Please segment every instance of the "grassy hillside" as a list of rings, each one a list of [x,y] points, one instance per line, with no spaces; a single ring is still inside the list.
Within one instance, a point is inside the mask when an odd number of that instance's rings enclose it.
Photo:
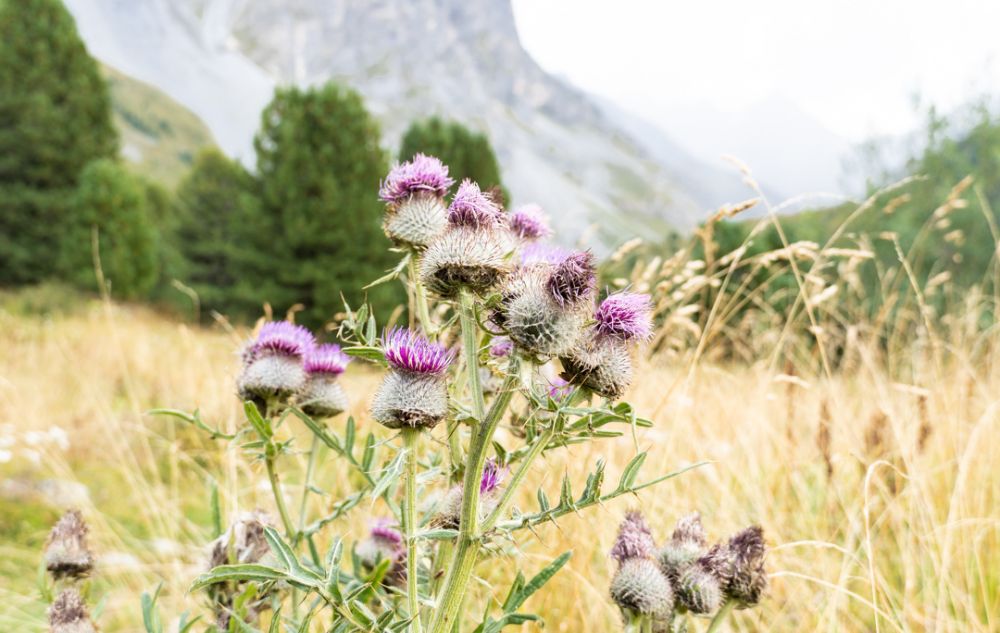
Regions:
[[[156,88],[126,75],[104,64],[102,69],[109,84],[113,101],[114,121],[121,135],[122,155],[131,163],[135,164],[138,172],[156,181],[171,187],[177,183],[191,164],[198,151],[215,143],[210,131],[197,116]]]

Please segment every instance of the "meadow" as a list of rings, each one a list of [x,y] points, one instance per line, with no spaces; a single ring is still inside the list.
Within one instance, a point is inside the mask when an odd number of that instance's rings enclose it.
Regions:
[[[649,519],[658,540],[667,538],[677,518],[699,510],[714,539],[754,522],[763,525],[769,546],[770,593],[760,608],[735,614],[732,631],[991,631],[1000,627],[1000,506],[997,339],[995,326],[982,327],[993,298],[975,290],[963,291],[948,313],[935,314],[928,303],[933,287],[898,300],[891,324],[845,316],[843,304],[817,280],[803,279],[798,313],[727,315],[727,307],[759,290],[727,290],[737,258],[694,261],[689,252],[671,260],[638,261],[610,283],[655,291],[664,319],[652,353],[641,361],[627,399],[655,425],[612,438],[549,452],[535,463],[516,505],[532,509],[537,486],[556,496],[565,473],[578,488],[597,459],[606,459],[611,481],[640,449],[650,452],[645,469],[652,475],[709,462],[657,486],[517,535],[516,546],[502,546],[492,556],[515,559],[528,572],[541,568],[566,549],[574,553],[568,565],[526,605],[556,631],[616,631],[621,619],[607,592],[614,565],[608,554],[624,512],[639,507]],[[182,613],[205,614],[204,597],[187,589],[207,564],[207,543],[212,539],[210,497],[216,486],[223,515],[274,506],[262,464],[249,464],[237,448],[174,420],[147,414],[153,407],[199,410],[206,423],[229,433],[245,422],[233,383],[239,367],[238,350],[251,331],[223,321],[203,327],[138,306],[84,298],[45,286],[3,295],[0,313],[0,412],[4,442],[0,447],[0,631],[45,631],[40,552],[47,532],[64,507],[79,507],[90,524],[98,565],[89,589],[95,617],[104,631],[142,631],[139,595],[161,585],[159,605],[168,625]],[[342,379],[360,431],[399,442],[369,418],[368,406],[382,374],[355,362]],[[326,494],[309,496],[307,511],[320,512],[351,489],[351,475],[342,463],[321,452],[313,481]],[[309,441],[305,427],[288,424],[280,432],[296,437],[296,455],[282,457],[283,484],[296,514]],[[321,549],[336,535],[359,539],[381,509],[364,503],[319,533]],[[765,262],[796,270],[797,254],[806,251],[811,261],[862,256],[791,243]],[[479,563],[474,589],[481,596],[510,583],[504,567],[487,560]],[[707,318],[697,318],[695,292],[716,287]],[[834,287],[851,285],[842,266]],[[441,428],[432,439],[447,451]],[[347,418],[343,416],[330,421],[335,431]],[[842,333],[832,343],[821,331]],[[626,261],[627,247],[611,260]]]

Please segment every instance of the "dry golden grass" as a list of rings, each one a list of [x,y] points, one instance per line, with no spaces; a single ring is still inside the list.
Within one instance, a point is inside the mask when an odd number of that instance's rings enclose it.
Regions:
[[[640,480],[704,459],[712,463],[642,493],[520,535],[516,556],[529,574],[568,548],[575,552],[571,563],[525,607],[544,616],[551,631],[617,631],[617,614],[606,593],[612,566],[606,554],[625,509],[641,507],[663,540],[680,514],[700,509],[711,534],[718,539],[754,521],[763,524],[771,546],[772,592],[762,608],[735,615],[733,631],[988,631],[1000,628],[1000,456],[1000,377],[995,355],[952,346],[947,357],[925,362],[915,351],[906,385],[895,381],[875,354],[861,353],[852,370],[825,378],[783,375],[765,363],[750,366],[656,361],[643,366],[630,399],[656,427],[619,438],[555,452],[537,464],[520,501],[529,509],[539,484],[555,499],[562,474],[569,471],[580,490],[587,469],[601,456],[609,462],[609,481],[638,449],[651,452]],[[0,428],[10,460],[0,464],[0,500],[5,516],[0,529],[0,631],[46,631],[36,579],[40,544],[56,511],[46,504],[77,503],[90,523],[100,563],[91,588],[91,604],[102,603],[99,622],[105,632],[140,631],[139,593],[163,583],[162,611],[169,623],[183,611],[205,612],[199,595],[185,593],[193,577],[202,570],[209,536],[208,480],[218,481],[224,513],[272,505],[261,464],[250,465],[236,449],[166,419],[143,415],[152,407],[198,408],[209,423],[232,430],[243,420],[231,384],[238,365],[235,350],[245,334],[181,324],[142,309],[93,303],[70,314],[41,319],[0,313]],[[379,376],[355,363],[345,378],[361,428],[372,427],[364,409]],[[334,497],[348,488],[346,470],[332,458],[321,460],[319,482]],[[369,512],[364,504],[324,532],[356,538],[364,529]],[[298,509],[296,481],[306,460],[285,457],[286,486]],[[67,432],[68,447],[29,434],[55,426]],[[502,566],[486,560],[478,569],[490,582],[506,579]],[[66,482],[81,482],[89,493],[68,499]],[[313,498],[315,512],[331,500]]]

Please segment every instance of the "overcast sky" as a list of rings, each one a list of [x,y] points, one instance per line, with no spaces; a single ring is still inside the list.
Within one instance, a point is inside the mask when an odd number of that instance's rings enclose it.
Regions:
[[[774,95],[783,95],[849,141],[859,141],[873,133],[902,133],[914,126],[913,96],[917,93],[944,107],[954,106],[970,94],[1000,89],[1000,0],[661,0],[513,0],[521,42],[546,70],[566,77],[581,88],[606,96],[655,122],[669,106],[707,103],[719,110],[737,110]]]

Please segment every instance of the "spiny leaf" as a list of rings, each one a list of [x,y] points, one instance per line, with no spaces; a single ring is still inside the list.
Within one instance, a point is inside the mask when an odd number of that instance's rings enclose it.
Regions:
[[[247,400],[244,404],[244,410],[248,420],[260,437],[264,440],[269,440],[273,435],[270,425],[261,415],[254,403]]]

